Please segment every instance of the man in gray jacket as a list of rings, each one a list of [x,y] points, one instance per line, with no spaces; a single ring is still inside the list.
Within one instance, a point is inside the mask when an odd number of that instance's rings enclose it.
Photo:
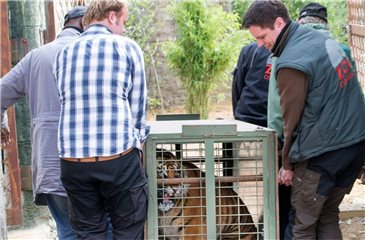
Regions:
[[[77,239],[70,225],[68,213],[67,196],[60,179],[60,161],[58,156],[57,143],[57,133],[60,111],[60,103],[55,83],[53,72],[53,65],[56,53],[65,46],[78,38],[83,30],[82,18],[86,11],[86,7],[82,6],[77,6],[70,10],[65,16],[64,28],[58,36],[56,40],[30,52],[8,73],[6,74],[0,82],[1,112],[1,117],[7,108],[26,95],[28,99],[31,114],[32,154],[32,169],[33,177],[32,181],[33,187],[34,201],[36,205],[47,205],[57,225],[58,239]]]

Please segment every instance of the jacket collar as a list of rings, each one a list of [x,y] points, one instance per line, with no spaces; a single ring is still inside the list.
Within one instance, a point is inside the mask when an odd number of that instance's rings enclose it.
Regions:
[[[89,26],[85,29],[83,35],[96,34],[101,34],[99,33],[106,34],[112,34],[112,31],[106,26],[102,24],[93,24]]]
[[[273,56],[277,57],[281,57],[280,56],[285,46],[285,44],[288,38],[289,33],[290,33],[295,25],[299,25],[295,22],[289,21],[286,25],[282,30],[279,35],[275,42],[274,46],[272,49]]]
[[[70,28],[74,29],[80,33],[80,35],[83,31],[84,30],[80,28],[75,26],[67,26],[63,28],[63,30],[66,29]]]
[[[80,30],[72,27],[65,27],[60,33],[57,37],[58,38],[66,36],[80,36],[81,33]]]

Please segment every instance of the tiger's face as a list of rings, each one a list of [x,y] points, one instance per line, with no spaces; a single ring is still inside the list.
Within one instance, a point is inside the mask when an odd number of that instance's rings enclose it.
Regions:
[[[158,209],[161,211],[166,212],[172,209],[178,199],[187,195],[188,188],[187,184],[168,184],[162,183],[164,184],[159,184],[158,189]],[[180,178],[184,178],[184,172],[181,165],[178,161],[166,161],[164,162],[159,162],[157,168],[157,175],[158,179],[167,179]]]

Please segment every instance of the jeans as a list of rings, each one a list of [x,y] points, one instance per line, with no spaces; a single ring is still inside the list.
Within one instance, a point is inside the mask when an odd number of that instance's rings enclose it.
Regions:
[[[72,229],[70,223],[68,209],[67,197],[62,196],[53,194],[45,194],[47,204],[52,216],[56,223],[58,239],[63,240],[74,240],[78,239],[76,234]]]

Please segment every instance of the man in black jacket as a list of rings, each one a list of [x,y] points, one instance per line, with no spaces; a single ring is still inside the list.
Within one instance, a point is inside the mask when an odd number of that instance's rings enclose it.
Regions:
[[[232,102],[234,119],[247,122],[265,127],[267,126],[267,102],[268,88],[271,70],[270,51],[263,47],[258,47],[257,43],[252,43],[242,48],[238,61],[238,62],[233,74],[232,91]]]

